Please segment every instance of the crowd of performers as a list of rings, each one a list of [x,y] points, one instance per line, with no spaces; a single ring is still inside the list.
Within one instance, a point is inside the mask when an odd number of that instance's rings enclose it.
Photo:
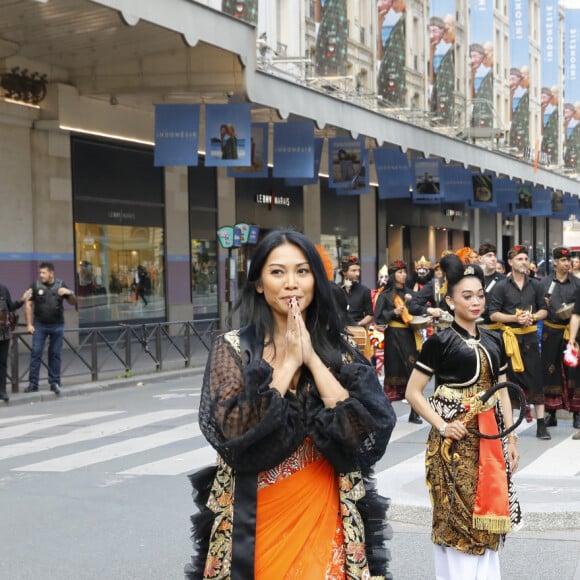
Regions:
[[[517,528],[523,519],[512,477],[520,464],[514,420],[515,406],[529,423],[536,419],[536,437],[540,440],[552,439],[548,427],[558,427],[558,419],[571,418],[576,432],[572,439],[580,440],[580,385],[577,338],[580,327],[580,279],[572,267],[570,248],[559,246],[553,250],[554,271],[541,279],[530,265],[527,247],[516,244],[508,253],[508,274],[497,259],[495,245],[484,242],[477,251],[468,247],[442,255],[437,265],[422,257],[414,263],[413,271],[400,259],[380,268],[376,290],[371,290],[360,284],[360,263],[355,256],[342,264],[343,285],[339,285],[348,326],[368,326],[369,338],[374,347],[373,359],[389,401],[406,400],[410,405],[409,423],[430,423],[425,460],[426,480],[433,508],[432,535],[437,579],[501,578],[498,551],[509,531]],[[428,399],[423,392],[433,379],[434,393]],[[512,386],[507,381],[520,388],[521,398]]]
[[[529,258],[526,246],[516,245],[508,253],[508,275],[504,266],[497,258],[495,245],[483,242],[477,250],[466,246],[455,252],[464,265],[478,264],[484,275],[485,307],[478,320],[478,327],[496,332],[501,337],[508,356],[508,378],[523,388],[527,400],[526,419],[531,422],[536,419],[536,437],[548,441],[551,437],[548,427],[558,427],[558,410],[571,412],[573,428],[580,430],[580,370],[563,364],[563,354],[567,347],[577,350],[576,340],[580,327],[580,272],[573,269],[574,259],[569,248],[560,245],[553,250],[553,272],[540,279]],[[447,284],[439,262],[434,264],[423,256],[414,263],[412,268],[400,260],[382,266],[378,273],[376,289],[370,289],[360,283],[360,260],[352,256],[341,263],[342,282],[336,285],[336,296],[344,309],[347,325],[367,328],[372,351],[372,360],[384,384],[385,392],[391,401],[405,400],[405,389],[425,340],[442,328],[448,327],[451,313],[446,300]],[[420,416],[411,408],[409,422],[422,423]],[[452,252],[444,251],[440,259]]]

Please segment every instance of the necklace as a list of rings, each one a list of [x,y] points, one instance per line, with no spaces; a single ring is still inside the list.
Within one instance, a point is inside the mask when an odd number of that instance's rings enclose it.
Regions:
[[[481,337],[476,337],[469,335],[469,338],[467,338],[457,331],[457,329],[453,328],[454,332],[471,348],[473,349],[480,343]]]

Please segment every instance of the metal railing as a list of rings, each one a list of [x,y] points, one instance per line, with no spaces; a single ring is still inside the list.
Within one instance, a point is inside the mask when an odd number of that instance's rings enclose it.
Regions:
[[[62,383],[97,381],[106,378],[126,378],[135,374],[143,374],[171,369],[184,368],[204,365],[213,338],[219,331],[219,319],[197,319],[185,321],[136,324],[124,324],[102,327],[65,329],[62,353],[61,377]],[[8,384],[12,383],[12,393],[19,392],[21,384],[27,377],[32,346],[32,335],[17,330],[13,333],[8,366]],[[46,348],[42,360],[40,381],[47,376],[48,365]]]

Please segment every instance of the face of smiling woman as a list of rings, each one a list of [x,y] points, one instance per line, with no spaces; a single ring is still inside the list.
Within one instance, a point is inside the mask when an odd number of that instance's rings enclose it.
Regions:
[[[267,258],[261,273],[261,279],[256,288],[257,292],[262,293],[273,314],[276,321],[286,321],[291,299],[296,298],[303,317],[307,308],[312,302],[314,295],[315,279],[306,257],[300,248],[292,244],[287,243],[276,247]]]

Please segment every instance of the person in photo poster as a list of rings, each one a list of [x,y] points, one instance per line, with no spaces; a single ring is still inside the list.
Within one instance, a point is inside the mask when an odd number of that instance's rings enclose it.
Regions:
[[[472,95],[475,100],[472,113],[472,126],[477,127],[493,127],[493,63],[494,55],[493,44],[489,41],[482,44],[472,44],[470,50],[472,69],[471,67]],[[476,72],[478,68],[483,74],[482,79]]]
[[[565,166],[580,171],[580,123],[578,122],[580,119],[580,102],[574,105],[573,122],[569,120],[568,127],[573,124],[573,127],[567,140],[564,160]]]
[[[520,151],[524,151],[529,145],[529,68],[523,65],[520,70],[520,74],[518,87],[514,91],[514,103],[518,95],[521,91],[521,95],[513,112],[510,129],[510,146],[515,147]]]
[[[438,16],[431,16],[428,29],[429,35],[429,57],[428,68],[429,90],[430,96],[432,93],[435,81],[436,73],[439,63],[435,62],[438,46],[443,39],[445,28],[445,24],[442,18]]]
[[[222,159],[238,159],[238,148],[236,132],[234,126],[231,124],[227,124],[220,127],[220,132],[222,139]]]
[[[541,97],[542,115],[542,119],[544,123],[541,146],[541,151],[551,157],[551,159],[556,159],[558,151],[558,138],[559,120],[558,111],[559,91],[558,87],[543,87]],[[546,102],[548,98],[549,96],[549,102]]]
[[[479,202],[493,202],[493,195],[491,177],[484,175],[473,175],[472,177],[474,197],[474,201]]]
[[[391,104],[401,106],[405,104],[406,88],[406,35],[405,24],[406,0],[377,0],[378,12],[378,29],[380,33],[380,48],[377,53],[379,61],[379,69],[377,83],[378,94]]]
[[[437,24],[434,23],[429,27],[431,40],[431,28],[436,29],[435,39],[439,38],[439,20],[443,27],[442,35],[440,39],[448,47],[440,61],[434,76],[431,97],[431,110],[437,117],[439,123],[446,125],[452,124],[454,119],[455,64],[455,43],[456,23],[455,18],[452,14],[448,14],[441,18],[432,18],[431,21],[437,20]],[[432,63],[435,58],[435,53],[436,45],[431,44],[432,58]]]

